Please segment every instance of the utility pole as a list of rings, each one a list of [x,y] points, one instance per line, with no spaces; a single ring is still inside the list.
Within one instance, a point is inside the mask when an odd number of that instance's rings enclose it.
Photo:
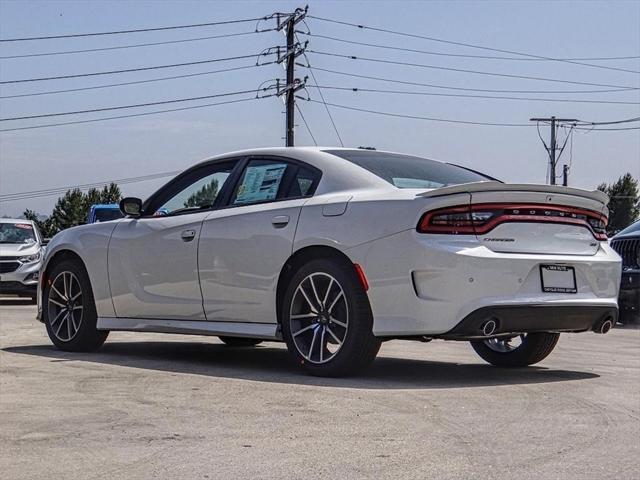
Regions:
[[[543,143],[548,153],[549,159],[549,172],[550,170],[549,183],[552,185],[556,185],[556,170],[557,162],[559,157],[556,157],[556,153],[558,149],[557,144],[557,131],[559,124],[566,123],[574,124],[580,120],[575,119],[557,118],[554,116],[547,118],[531,118],[530,121],[550,123],[551,130],[550,143],[548,146]],[[565,181],[566,183],[566,176],[568,172],[566,168],[564,169]],[[560,150],[564,149],[564,145]]]
[[[278,63],[285,62],[286,76],[286,84],[281,91],[279,87],[276,94],[279,96],[285,95],[286,117],[285,132],[286,146],[295,146],[295,104],[296,92],[305,86],[305,80],[295,79],[295,71],[296,59],[305,52],[305,47],[296,42],[295,32],[296,24],[305,18],[308,7],[303,8],[298,8],[281,21],[279,13],[277,16],[278,23],[277,28],[278,32],[284,30],[286,37],[286,52],[282,55],[278,55]]]

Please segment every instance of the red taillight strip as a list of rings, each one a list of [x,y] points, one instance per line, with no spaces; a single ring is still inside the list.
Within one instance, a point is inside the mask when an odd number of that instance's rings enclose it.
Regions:
[[[597,240],[606,240],[606,232],[596,232],[593,227],[587,220],[569,217],[543,216],[532,214],[531,210],[537,210],[549,211],[580,215],[603,222],[606,227],[608,219],[602,213],[587,209],[535,203],[525,204],[484,203],[464,206],[445,207],[425,213],[418,224],[418,231],[422,233],[463,234],[486,234],[500,224],[514,222],[539,223],[552,223],[582,226],[589,229]],[[475,223],[472,219],[466,220],[471,225],[431,225],[430,223],[433,217],[452,213],[470,213],[480,211],[493,211],[506,209],[513,210],[523,210],[528,213],[518,214],[509,214],[503,213],[494,218],[489,219],[485,224]]]

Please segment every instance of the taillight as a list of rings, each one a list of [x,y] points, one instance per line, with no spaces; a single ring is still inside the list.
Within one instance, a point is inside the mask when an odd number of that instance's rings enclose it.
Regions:
[[[493,212],[485,211],[472,212],[469,206],[457,206],[432,211],[425,214],[422,218],[418,226],[418,231],[422,233],[457,234],[475,234],[475,227],[484,223],[493,216]]]
[[[448,207],[431,211],[424,214],[419,223],[417,229],[420,233],[437,234],[486,234],[498,225],[511,222],[528,223],[557,223],[583,226],[589,229],[597,240],[606,240],[607,217],[595,211],[570,207],[536,204],[476,204],[476,205]]]

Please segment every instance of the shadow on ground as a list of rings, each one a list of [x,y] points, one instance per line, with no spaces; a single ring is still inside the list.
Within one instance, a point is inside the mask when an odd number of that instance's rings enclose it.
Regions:
[[[35,307],[35,305],[30,298],[14,297],[0,297],[0,306],[31,306]]]
[[[282,347],[262,346],[250,348],[231,348],[220,344],[164,342],[115,342],[106,344],[96,353],[72,353],[60,351],[49,345],[5,347],[6,352],[44,357],[57,361],[79,361],[169,372],[276,383],[349,388],[378,389],[417,389],[466,388],[488,386],[515,385],[568,381],[598,378],[596,374],[584,372],[534,367],[519,369],[504,369],[482,364],[461,364],[411,359],[380,357],[362,374],[349,378],[322,378],[307,376],[294,366],[286,350]]]

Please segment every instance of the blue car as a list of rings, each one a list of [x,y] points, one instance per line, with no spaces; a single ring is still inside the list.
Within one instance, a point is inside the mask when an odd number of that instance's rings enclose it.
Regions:
[[[118,204],[95,204],[90,207],[87,223],[92,223],[103,222],[118,219],[123,217]]]

